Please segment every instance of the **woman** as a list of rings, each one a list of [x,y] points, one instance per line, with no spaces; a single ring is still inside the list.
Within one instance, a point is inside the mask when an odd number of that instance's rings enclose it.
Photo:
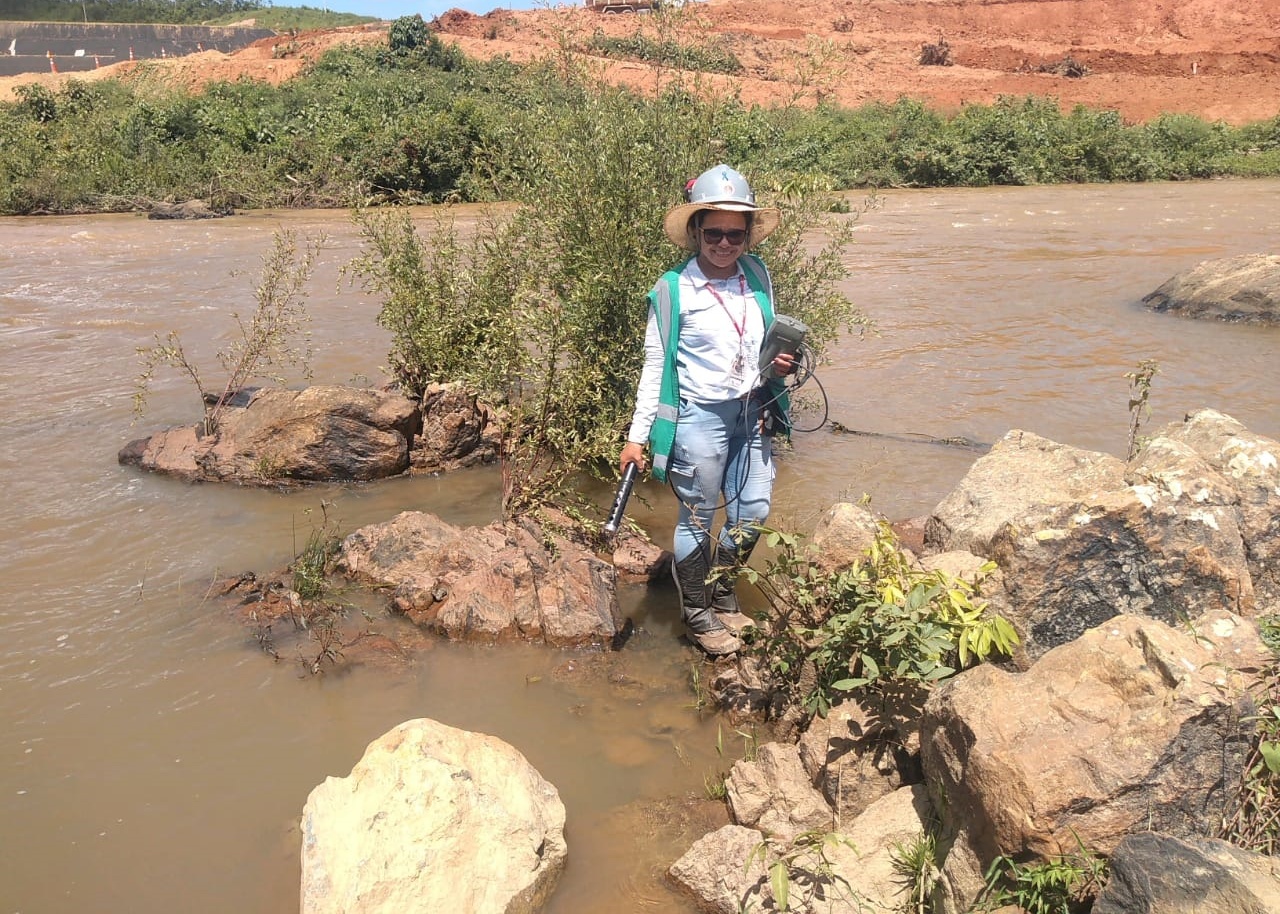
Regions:
[[[758,207],[746,179],[732,168],[721,164],[703,173],[688,186],[686,203],[674,207],[664,219],[664,230],[673,243],[694,254],[682,266],[665,274],[651,291],[644,364],[628,439],[619,459],[623,471],[632,462],[643,468],[645,444],[651,447],[654,477],[669,480],[681,502],[673,547],[673,573],[690,639],[711,656],[733,653],[741,647],[739,633],[752,622],[738,607],[730,572],[708,581],[712,568],[738,568],[744,563],[769,512],[774,471],[771,444],[773,417],[785,417],[786,405],[781,382],[763,382],[759,355],[767,327],[774,319],[771,282],[762,260],[746,252],[778,227],[778,210]],[[793,356],[783,353],[770,366],[779,377],[794,370]],[[713,517],[722,500],[727,518],[718,536],[712,537]]]

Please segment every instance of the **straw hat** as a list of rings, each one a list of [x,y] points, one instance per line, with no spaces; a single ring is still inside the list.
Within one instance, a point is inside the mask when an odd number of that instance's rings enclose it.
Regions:
[[[777,208],[756,206],[755,197],[744,177],[732,167],[722,164],[706,171],[689,184],[686,194],[687,202],[673,207],[664,217],[664,232],[677,247],[696,252],[699,248],[697,240],[689,230],[689,219],[700,211],[709,210],[748,213],[753,214],[747,248],[752,247],[767,238],[779,226],[781,215]]]

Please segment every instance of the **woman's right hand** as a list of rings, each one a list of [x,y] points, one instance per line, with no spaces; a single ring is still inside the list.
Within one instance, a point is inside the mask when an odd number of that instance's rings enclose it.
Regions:
[[[628,465],[634,463],[641,472],[645,469],[645,460],[643,450],[643,445],[633,442],[628,442],[622,450],[620,456],[619,468],[624,474]]]

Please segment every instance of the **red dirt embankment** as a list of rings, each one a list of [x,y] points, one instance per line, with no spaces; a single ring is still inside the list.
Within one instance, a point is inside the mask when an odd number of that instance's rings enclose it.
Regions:
[[[687,5],[673,35],[658,35],[658,19],[644,14],[603,15],[578,7],[523,11],[496,10],[482,17],[455,10],[436,19],[433,28],[475,58],[507,55],[517,61],[552,52],[563,34],[585,40],[596,28],[611,36],[629,35],[640,27],[652,38],[719,43],[744,63],[745,76],[707,78],[706,91],[738,92],[745,101],[766,104],[824,98],[849,106],[909,96],[948,111],[970,102],[990,103],[1002,95],[1056,97],[1065,109],[1078,104],[1117,110],[1129,121],[1145,121],[1165,112],[1182,112],[1236,124],[1280,116],[1280,3],[1275,0],[708,0]],[[187,85],[245,75],[277,83],[297,72],[307,61],[337,42],[385,40],[385,30],[341,29],[264,42],[232,55],[199,54],[163,64],[172,70],[164,81]],[[651,89],[659,77],[643,63],[603,63],[604,78]],[[949,45],[954,66],[920,66],[921,47],[941,39]],[[1069,59],[1088,68],[1088,75],[1078,79],[1043,71]],[[0,99],[10,96],[6,81],[0,83]]]

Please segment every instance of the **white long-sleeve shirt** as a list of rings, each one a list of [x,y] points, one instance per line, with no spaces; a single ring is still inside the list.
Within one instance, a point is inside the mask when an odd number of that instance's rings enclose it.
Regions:
[[[694,257],[684,268],[679,276],[679,333],[676,356],[681,398],[700,403],[715,403],[739,398],[758,386],[759,357],[764,335],[764,317],[740,265],[736,275],[726,280],[707,279]],[[645,444],[657,413],[665,355],[655,313],[651,306],[646,329],[644,363],[627,441]]]

